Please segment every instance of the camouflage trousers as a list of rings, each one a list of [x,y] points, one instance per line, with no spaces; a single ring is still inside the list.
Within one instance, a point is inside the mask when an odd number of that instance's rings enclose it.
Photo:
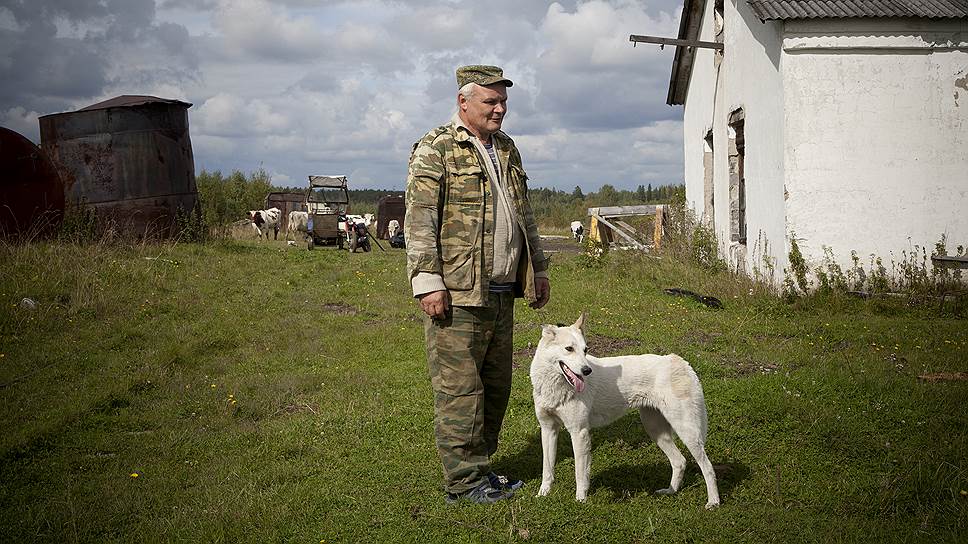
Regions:
[[[443,469],[446,492],[460,493],[475,487],[490,471],[490,457],[497,449],[498,438],[511,392],[514,293],[502,293],[489,293],[488,307],[468,307],[452,306],[447,318],[435,320],[425,317],[425,331],[429,372],[435,397],[435,439]]]

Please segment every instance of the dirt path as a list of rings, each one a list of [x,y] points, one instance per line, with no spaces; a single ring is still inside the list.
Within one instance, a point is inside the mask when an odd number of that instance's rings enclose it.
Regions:
[[[581,246],[572,237],[556,235],[542,235],[541,239],[544,251],[551,253],[561,252],[568,253],[577,253],[581,251]]]

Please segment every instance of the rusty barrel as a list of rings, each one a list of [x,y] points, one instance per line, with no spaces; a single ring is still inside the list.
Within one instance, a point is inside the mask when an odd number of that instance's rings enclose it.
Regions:
[[[64,206],[64,188],[57,171],[39,147],[22,135],[9,129],[0,126],[0,236],[41,236],[55,231],[62,217]]]

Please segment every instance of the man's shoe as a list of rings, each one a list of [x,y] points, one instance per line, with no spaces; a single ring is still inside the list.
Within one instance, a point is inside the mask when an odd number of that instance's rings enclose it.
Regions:
[[[498,475],[491,471],[487,476],[490,485],[494,488],[512,492],[517,490],[524,486],[524,482],[521,480],[508,478],[508,476]]]
[[[481,504],[489,504],[512,497],[515,492],[512,490],[506,490],[492,486],[489,480],[485,480],[476,487],[462,493],[447,493],[445,499],[446,504],[453,504],[463,500],[474,503]]]

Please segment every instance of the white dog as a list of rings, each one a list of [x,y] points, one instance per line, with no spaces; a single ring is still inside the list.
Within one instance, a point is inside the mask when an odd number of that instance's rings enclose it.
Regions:
[[[712,510],[720,502],[714,469],[705,452],[704,446],[707,430],[707,415],[701,383],[688,362],[676,355],[641,355],[598,358],[588,355],[584,334],[585,314],[573,326],[544,325],[530,371],[536,415],[540,424],[543,455],[543,473],[539,496],[547,496],[553,483],[558,431],[563,425],[571,436],[575,460],[576,500],[585,501],[589,487],[591,439],[590,428],[608,424],[622,417],[631,409],[637,409],[646,431],[668,458],[673,468],[669,488],[656,491],[660,494],[672,494],[680,489],[687,460],[675,445],[674,434],[680,437],[699,465],[706,483],[708,500],[705,507]]]

